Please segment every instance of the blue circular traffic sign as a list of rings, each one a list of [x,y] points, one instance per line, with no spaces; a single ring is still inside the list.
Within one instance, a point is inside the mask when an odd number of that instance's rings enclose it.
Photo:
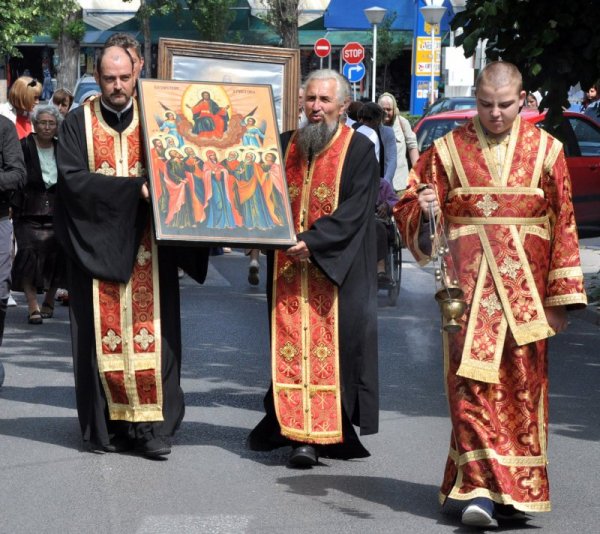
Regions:
[[[355,64],[345,63],[343,69],[343,75],[347,78],[350,83],[356,83],[362,80],[366,74],[366,70],[365,66],[362,61]]]

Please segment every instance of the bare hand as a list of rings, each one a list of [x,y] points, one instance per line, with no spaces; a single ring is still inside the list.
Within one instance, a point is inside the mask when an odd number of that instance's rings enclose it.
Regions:
[[[426,187],[421,190],[418,195],[418,201],[422,211],[424,214],[426,219],[428,219],[430,213],[430,209],[433,209],[434,216],[438,214],[440,210],[439,204],[437,200],[437,197],[434,191],[431,187]]]
[[[148,184],[146,181],[142,186],[140,192],[140,197],[148,202],[150,201],[150,195],[149,191]]]
[[[568,325],[567,314],[565,306],[555,306],[553,307],[548,307],[544,308],[546,316],[548,323],[553,330],[558,333],[565,331]]]
[[[376,209],[376,213],[378,217],[384,219],[388,217],[389,213],[389,207],[387,203],[383,202],[377,206]]]
[[[291,258],[298,260],[307,260],[310,256],[310,252],[305,242],[304,241],[300,241],[295,245],[286,250],[286,254]]]

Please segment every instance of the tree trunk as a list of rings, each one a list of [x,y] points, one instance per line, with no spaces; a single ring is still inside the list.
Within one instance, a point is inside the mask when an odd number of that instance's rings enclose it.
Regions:
[[[276,11],[275,19],[277,22],[278,29],[282,39],[282,47],[295,49],[299,48],[298,27],[298,8],[299,0],[277,0],[271,3],[271,9]]]
[[[144,72],[140,76],[152,78],[152,46],[150,24],[150,18],[148,15],[146,10],[142,10],[141,23],[144,45],[143,55],[144,57]],[[141,0],[140,4],[142,8],[145,4],[145,0]]]
[[[58,38],[57,51],[59,57],[59,61],[57,69],[57,87],[73,90],[79,77],[80,42],[74,39],[63,30]],[[82,10],[68,15],[63,22],[67,23],[82,18]]]
[[[282,44],[284,48],[288,48],[295,49],[299,48],[299,42],[298,31],[297,26],[292,26],[288,26],[282,27]]]

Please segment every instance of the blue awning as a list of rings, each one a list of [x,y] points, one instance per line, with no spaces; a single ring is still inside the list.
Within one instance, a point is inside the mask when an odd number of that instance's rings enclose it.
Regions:
[[[415,0],[331,0],[324,16],[325,28],[330,29],[369,30],[371,26],[363,12],[364,9],[376,6],[387,9],[389,15],[395,12],[396,16],[391,29],[398,30],[408,30],[413,31],[414,25],[414,19],[416,11]]]

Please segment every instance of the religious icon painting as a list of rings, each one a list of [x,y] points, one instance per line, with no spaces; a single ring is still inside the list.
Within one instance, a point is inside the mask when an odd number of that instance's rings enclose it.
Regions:
[[[200,244],[239,246],[249,248],[284,248],[295,244],[295,235],[284,171],[271,86],[241,84],[142,79],[138,83],[138,89],[156,236],[158,241],[194,242]]]

